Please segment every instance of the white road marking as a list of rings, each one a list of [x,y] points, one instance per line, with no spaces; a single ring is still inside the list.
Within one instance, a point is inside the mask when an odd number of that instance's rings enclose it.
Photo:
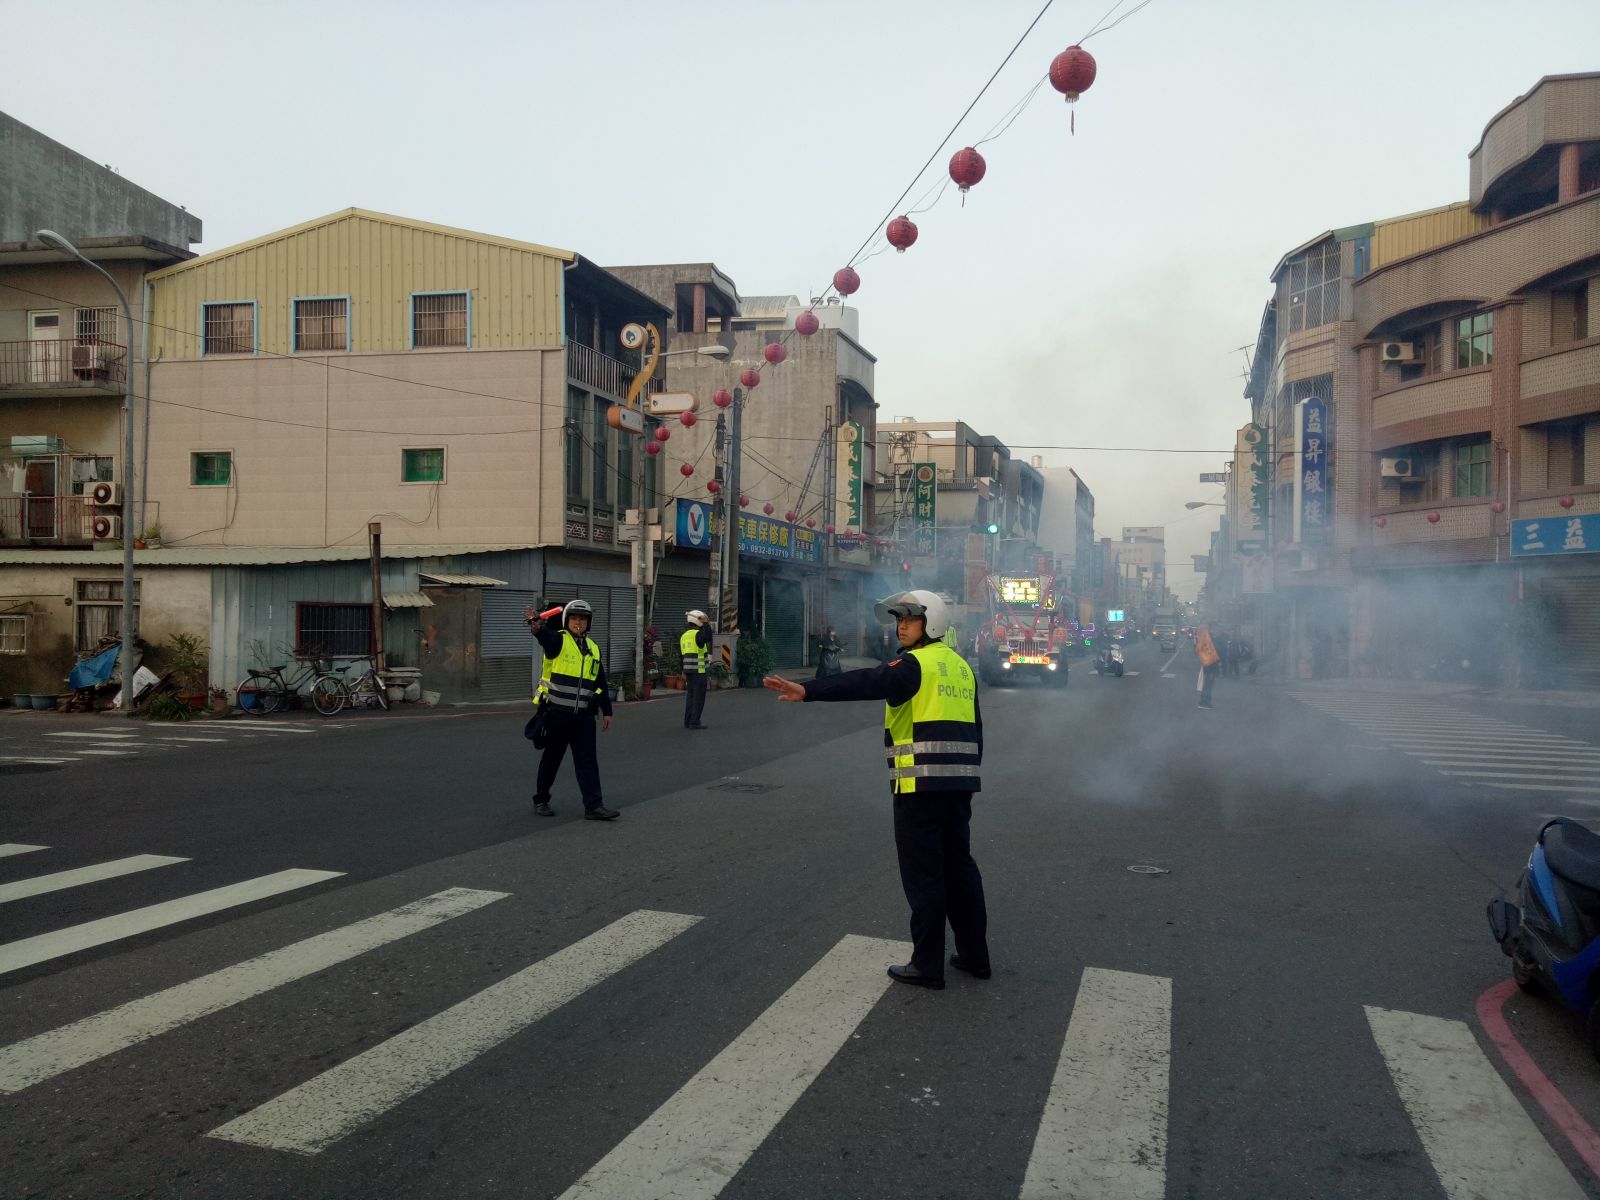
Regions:
[[[77,925],[55,932],[0,945],[0,975],[65,955],[338,877],[344,872],[300,869],[290,869]]]
[[[1595,786],[1585,787],[1554,785],[1544,785],[1528,783],[1518,784],[1514,788],[1505,784],[1489,782],[1477,782],[1466,780],[1471,786],[1490,787],[1522,791],[1534,791],[1591,795],[1600,794],[1600,782]]]
[[[0,1049],[0,1092],[13,1093],[268,991],[323,970],[506,897],[508,893],[452,888],[403,906],[290,945]]]
[[[1480,1200],[1485,1197],[1539,1196],[1542,1200],[1580,1200],[1585,1195],[1478,1045],[1470,1029],[1462,1022],[1366,1006],[1367,1019],[1401,1099],[1449,1200]]]
[[[208,732],[221,732],[238,733],[248,736],[273,733],[288,734],[300,734],[315,733],[318,729],[339,728],[343,725],[307,726],[303,725],[267,724],[259,722],[249,723],[231,721],[206,727]]]
[[[120,756],[137,755],[139,751],[132,749],[79,749],[75,752],[80,755],[111,756]]]
[[[45,850],[49,847],[28,844],[4,843],[0,845],[0,858]]]
[[[1535,772],[1544,772],[1562,770],[1577,770],[1600,774],[1600,761],[1561,759],[1530,759],[1524,756],[1494,756],[1464,752],[1460,755],[1445,757],[1423,757],[1421,761],[1438,766],[1505,768],[1518,768]]]
[[[459,1068],[698,923],[699,917],[640,909],[623,918],[212,1131],[208,1136],[266,1148],[313,1155]]]
[[[1530,759],[1530,753],[1525,750],[1497,747],[1463,746],[1448,745],[1432,747],[1419,747],[1413,752],[1420,755],[1465,756],[1480,758],[1525,761]],[[1591,760],[1600,761],[1600,751],[1538,748],[1535,761],[1571,761],[1580,763]]]
[[[186,858],[145,854],[40,876],[0,885],[0,904],[167,865],[190,861]]]
[[[1124,674],[1128,677],[1133,677],[1137,676],[1142,673],[1138,671],[1125,671]]]
[[[1182,651],[1175,651],[1171,657],[1162,665],[1161,669],[1163,673],[1168,672],[1179,655]]]
[[[1171,981],[1166,978],[1086,967],[1021,1189],[1020,1199],[1116,1197],[1120,1200],[1160,1200],[1164,1197],[1171,1039]]]
[[[884,970],[887,963],[906,959],[909,945],[851,935],[845,937],[701,1070],[562,1195],[561,1200],[650,1200],[669,1195],[675,1200],[711,1200],[722,1191],[830,1061],[891,984]]]
[[[99,732],[78,731],[74,732],[63,732],[49,733],[43,736],[52,738],[71,739],[91,739],[96,741],[121,740],[131,739],[139,740],[141,735],[134,732]]]
[[[1600,786],[1600,773],[1592,772],[1562,772],[1530,775],[1524,771],[1500,771],[1475,769],[1466,771],[1456,770],[1441,770],[1442,774],[1454,777],[1490,780],[1524,780],[1530,782],[1549,782],[1583,780],[1592,781],[1596,786]]]
[[[39,765],[56,765],[76,761],[72,758],[50,758],[15,756],[10,756],[0,760],[1,761]]]
[[[163,742],[218,744],[224,743],[230,739],[213,737],[193,737],[169,735],[157,735],[157,740]]]
[[[1161,677],[1165,679],[1176,678],[1176,674],[1167,672],[1162,672]]]

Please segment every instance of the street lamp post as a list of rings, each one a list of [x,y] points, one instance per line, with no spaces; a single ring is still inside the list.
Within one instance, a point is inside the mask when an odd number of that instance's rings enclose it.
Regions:
[[[120,708],[124,715],[131,715],[134,697],[133,676],[135,604],[133,554],[134,532],[130,524],[135,512],[133,389],[133,325],[129,301],[123,289],[109,272],[87,258],[67,239],[54,231],[43,229],[36,232],[35,237],[46,245],[76,259],[105,278],[117,295],[123,314],[127,345],[124,360],[125,386],[122,412],[124,429],[123,489],[123,590],[121,627],[122,643],[120,656],[122,683]]]

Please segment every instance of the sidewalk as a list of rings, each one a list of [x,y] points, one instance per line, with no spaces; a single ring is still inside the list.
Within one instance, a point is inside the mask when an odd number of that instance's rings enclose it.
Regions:
[[[1600,709],[1600,691],[1510,689],[1487,687],[1479,684],[1387,679],[1335,679],[1331,680],[1283,680],[1280,685],[1306,691],[1367,695],[1409,696],[1415,698],[1454,699],[1493,704],[1544,706],[1566,709]]]

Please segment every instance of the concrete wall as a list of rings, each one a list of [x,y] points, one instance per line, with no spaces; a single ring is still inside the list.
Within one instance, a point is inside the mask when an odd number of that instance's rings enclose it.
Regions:
[[[0,242],[28,241],[39,228],[50,228],[72,239],[126,235],[148,237],[181,249],[201,240],[201,221],[88,158],[0,112]]]

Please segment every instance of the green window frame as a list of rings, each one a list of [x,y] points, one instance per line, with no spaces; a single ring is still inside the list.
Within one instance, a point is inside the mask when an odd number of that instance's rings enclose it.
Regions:
[[[446,452],[444,447],[402,448],[402,459],[401,482],[407,484],[437,484],[445,482],[446,472]]]
[[[230,486],[232,473],[231,452],[191,452],[191,486]]]
[[[1492,364],[1493,354],[1493,312],[1484,312],[1457,319],[1457,368],[1462,369]]]
[[[1458,497],[1487,497],[1490,493],[1491,441],[1486,439],[1458,444],[1455,451],[1455,484],[1454,495]]]

